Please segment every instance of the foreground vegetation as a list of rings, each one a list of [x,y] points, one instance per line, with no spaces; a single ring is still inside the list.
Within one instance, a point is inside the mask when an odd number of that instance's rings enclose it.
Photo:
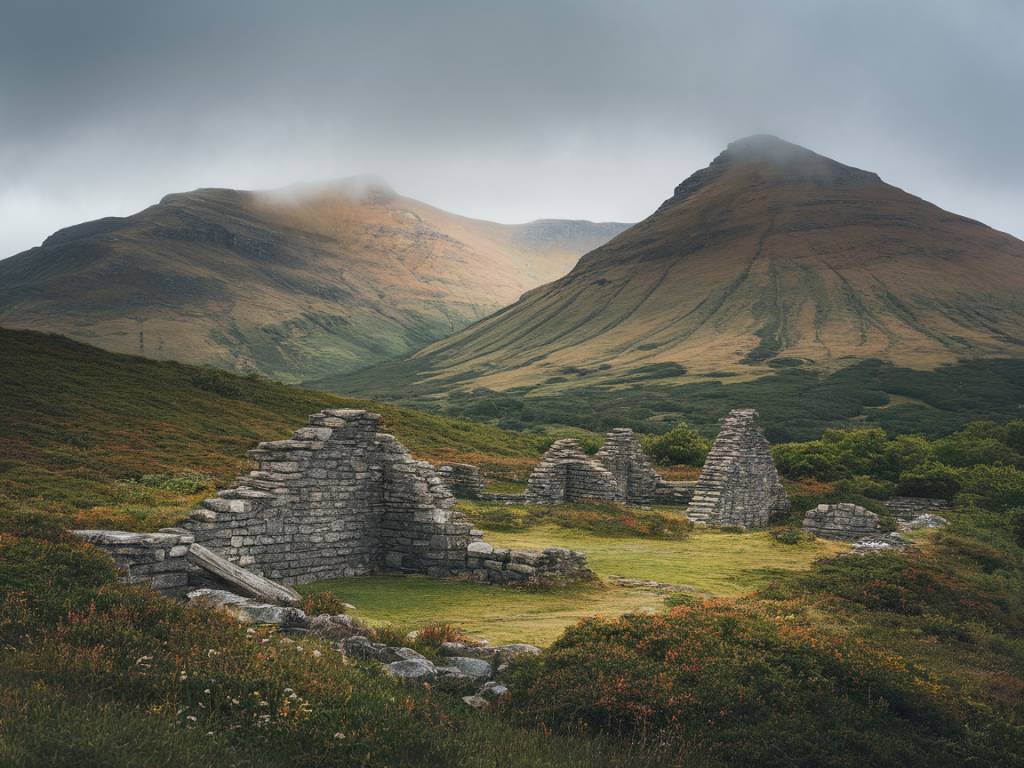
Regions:
[[[507,675],[513,691],[505,704],[481,714],[442,690],[401,687],[370,664],[354,663],[317,640],[282,637],[118,584],[110,560],[65,534],[66,526],[86,524],[151,529],[179,519],[197,498],[244,468],[244,450],[258,440],[286,435],[314,409],[358,402],[202,369],[115,356],[53,337],[0,331],[0,648],[0,764],[16,766],[222,765],[709,766],[1024,766],[1024,469],[1020,422],[978,424],[933,440],[866,429],[828,432],[814,441],[775,447],[794,505],[793,516],[769,532],[694,531],[672,510],[584,504],[545,509],[466,502],[461,508],[499,546],[532,548],[555,544],[585,550],[598,574],[689,586],[685,591],[599,585],[539,592],[419,579],[347,579],[329,586],[378,625],[377,633],[398,639],[417,625],[446,618],[494,641],[534,639],[551,646],[541,657],[521,660]],[[832,558],[846,547],[807,540],[795,533],[804,509],[821,500],[854,500],[884,511],[881,498],[911,491],[948,496],[957,504],[948,530],[915,534],[916,547],[906,553]],[[514,490],[548,438],[385,407],[389,428],[426,458],[472,457]],[[705,448],[689,429],[657,445],[667,458]],[[427,645],[449,635],[434,629],[421,637]],[[329,607],[332,599],[312,595],[309,602]]]

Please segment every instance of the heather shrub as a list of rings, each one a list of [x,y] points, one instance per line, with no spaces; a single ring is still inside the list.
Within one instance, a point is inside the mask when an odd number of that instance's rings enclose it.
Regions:
[[[966,754],[979,754],[977,745],[968,753],[969,734],[963,724],[968,717],[958,700],[894,655],[876,651],[845,637],[819,634],[796,622],[758,610],[714,602],[677,606],[666,615],[628,615],[614,620],[590,619],[571,629],[544,655],[516,663],[511,680],[516,694],[508,706],[516,722],[615,735],[641,745],[660,745],[683,761],[694,751],[704,751],[730,765],[789,766],[860,766],[865,765],[960,766]],[[996,753],[981,751],[994,760]]]

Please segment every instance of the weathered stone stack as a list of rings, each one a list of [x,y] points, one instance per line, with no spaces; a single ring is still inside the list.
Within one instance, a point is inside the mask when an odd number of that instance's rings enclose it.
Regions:
[[[296,431],[291,439],[262,443],[250,453],[259,468],[238,479],[237,486],[206,500],[182,527],[200,543],[236,564],[286,584],[368,574],[383,569],[439,576],[478,575],[468,561],[469,546],[482,538],[454,507],[453,495],[429,463],[415,460],[393,436],[377,432],[381,416],[360,410],[328,410],[311,416],[308,426]],[[521,581],[530,579],[508,567],[488,570],[487,581]],[[571,559],[558,565],[564,578],[571,578],[574,568],[582,578],[589,575],[582,556],[582,565]]]
[[[789,502],[771,457],[768,443],[756,422],[758,412],[753,409],[735,409],[723,420],[721,429],[707,458],[687,510],[688,515],[698,518],[706,517],[709,523],[716,525],[739,525],[751,528],[765,527],[773,515],[786,513],[789,509]]]
[[[587,456],[576,439],[566,438],[554,442],[531,473],[525,494],[525,503],[538,504],[553,504],[565,502],[576,502],[586,499],[613,501],[619,499],[619,491],[615,476],[595,460]]]
[[[616,428],[607,433],[604,443],[595,457],[596,461],[613,475],[617,486],[616,499],[631,504],[650,504],[654,499],[658,486],[662,479],[650,464],[640,443],[635,437],[632,428]]]
[[[478,467],[472,464],[460,463],[450,463],[441,466],[437,469],[437,473],[454,495],[459,498],[474,499],[481,498],[485,484]]]
[[[878,515],[858,505],[851,503],[838,503],[836,504],[821,504],[807,511],[803,523],[803,528],[818,537],[837,540],[856,541],[879,533],[879,519]]]

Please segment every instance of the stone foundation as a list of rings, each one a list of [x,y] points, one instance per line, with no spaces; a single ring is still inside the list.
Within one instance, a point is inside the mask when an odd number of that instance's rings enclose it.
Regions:
[[[437,471],[439,476],[455,497],[470,499],[480,499],[483,493],[484,482],[478,467],[472,464],[458,463],[449,463],[439,467]]]
[[[789,511],[789,502],[771,457],[768,443],[756,422],[758,411],[751,409],[738,409],[730,412],[722,422],[722,427],[709,453],[686,513],[697,519],[706,518],[712,525],[737,525],[752,528],[765,528],[773,516],[784,514]]]
[[[836,504],[821,504],[806,512],[802,527],[816,536],[828,539],[854,541],[879,534],[879,519],[878,515],[860,506],[850,503],[840,503]]]
[[[672,481],[661,479],[654,490],[654,503],[661,505],[676,506],[687,506],[692,500],[697,481]]]

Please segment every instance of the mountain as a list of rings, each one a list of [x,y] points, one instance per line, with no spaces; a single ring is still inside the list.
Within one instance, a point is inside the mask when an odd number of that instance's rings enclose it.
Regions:
[[[319,385],[402,398],[480,391],[514,392],[536,400],[582,387],[616,387],[633,392],[654,382],[745,382],[788,368],[831,374],[869,359],[920,371],[978,358],[1024,357],[1024,243],[977,222],[943,210],[882,181],[876,174],[850,167],[774,137],[755,136],[732,143],[709,166],[688,177],[652,215],[583,257],[568,275],[528,292],[517,302],[402,361],[352,377],[336,376]]]
[[[358,177],[321,186],[293,187],[271,193],[206,188],[167,196],[159,203],[127,218],[106,218],[60,230],[39,246],[0,262],[0,326],[56,332],[114,351],[257,372],[290,382],[353,369],[406,354],[463,327],[516,300],[526,290],[565,274],[580,256],[626,228],[624,224],[553,220],[511,226],[461,217],[399,195],[378,181]]]

